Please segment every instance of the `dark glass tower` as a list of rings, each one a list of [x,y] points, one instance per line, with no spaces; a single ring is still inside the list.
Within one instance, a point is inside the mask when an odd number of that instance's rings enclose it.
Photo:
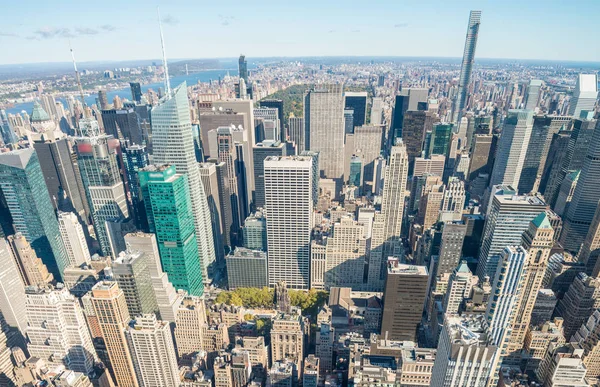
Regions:
[[[139,82],[131,82],[130,85],[131,92],[133,101],[134,101],[140,104],[142,96],[141,86]]]

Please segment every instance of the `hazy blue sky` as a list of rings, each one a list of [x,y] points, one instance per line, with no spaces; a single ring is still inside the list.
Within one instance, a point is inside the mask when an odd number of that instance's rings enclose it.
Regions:
[[[600,61],[598,34],[599,0],[496,0],[482,1],[460,0],[417,1],[393,0],[274,0],[201,0],[193,1],[171,0],[79,1],[67,0],[6,0],[0,7],[0,63],[61,62],[70,60],[68,42],[70,38],[79,61],[103,60],[150,59],[160,57],[160,45],[155,6],[160,6],[163,18],[168,57],[173,58],[200,58],[235,57],[243,52],[247,57],[348,55],[385,56],[431,56],[458,57],[462,55],[469,9],[481,9],[483,13],[476,58],[501,58]]]

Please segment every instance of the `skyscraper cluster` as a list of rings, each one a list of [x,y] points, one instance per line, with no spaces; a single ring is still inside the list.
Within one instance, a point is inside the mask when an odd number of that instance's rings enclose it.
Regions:
[[[188,85],[185,81],[172,88],[161,28],[163,62],[134,71],[76,72],[77,97],[67,92],[66,109],[59,94],[44,93],[44,80],[39,81],[30,114],[0,114],[0,385],[245,387],[276,386],[589,386],[600,384],[600,277],[600,134],[597,74],[536,67],[516,71],[513,66],[479,64],[475,58],[482,12],[470,11],[461,67],[440,63],[349,63],[300,61],[257,64],[241,55],[237,63],[238,73]],[[80,77],[127,78],[131,100],[98,86],[96,104],[88,104]],[[141,83],[136,73],[160,75],[164,83],[156,92]]]

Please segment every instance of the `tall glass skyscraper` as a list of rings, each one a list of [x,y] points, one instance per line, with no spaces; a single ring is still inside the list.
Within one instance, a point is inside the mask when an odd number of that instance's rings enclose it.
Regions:
[[[205,280],[212,276],[212,267],[216,259],[214,243],[212,234],[210,213],[202,182],[200,177],[199,166],[196,160],[187,93],[187,85],[185,82],[173,90],[172,95],[167,95],[152,111],[153,160],[157,165],[168,164],[174,165],[178,174],[186,174],[191,198],[191,211],[194,221],[199,258],[203,268],[202,272]]]
[[[29,148],[0,154],[0,188],[6,200],[12,218],[15,231],[22,233],[41,259],[57,280],[61,280],[63,270],[68,264],[68,259],[64,244],[60,234],[58,222],[45,184],[45,180],[38,159],[37,154],[33,148]]]
[[[465,107],[467,99],[468,87],[469,86],[474,59],[477,41],[479,28],[481,20],[481,11],[471,11],[470,14],[466,38],[458,87],[458,95],[453,106],[452,113],[452,121],[456,123],[460,123],[460,118],[462,111]]]
[[[140,205],[139,188],[138,171],[149,165],[149,154],[146,148],[146,146],[134,144],[125,149],[125,156],[124,158],[131,205],[133,213],[133,217],[138,228],[145,230],[147,229],[147,224],[142,206]]]
[[[202,268],[198,259],[198,246],[196,239],[191,199],[187,175],[177,174],[175,166],[169,166],[165,165],[158,167],[152,165],[143,169],[139,173],[140,186],[147,212],[151,232],[156,234],[163,270],[167,273],[172,284],[178,289],[184,289],[190,294],[199,296],[203,294]]]

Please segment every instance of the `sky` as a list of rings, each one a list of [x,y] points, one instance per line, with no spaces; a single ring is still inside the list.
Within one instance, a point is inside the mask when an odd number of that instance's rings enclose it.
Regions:
[[[69,40],[79,61],[113,61],[139,59],[157,59],[161,57],[157,12],[158,5],[162,16],[168,58],[232,58],[244,53],[250,61],[252,57],[298,56],[408,56],[461,57],[463,50],[469,11],[474,8],[482,11],[482,21],[476,54],[476,58],[492,58],[600,61],[597,18],[600,13],[600,0],[453,0],[386,0],[262,0],[258,1],[244,0],[169,0],[84,1],[60,0],[6,0],[0,7],[0,64],[8,64],[70,61]]]

